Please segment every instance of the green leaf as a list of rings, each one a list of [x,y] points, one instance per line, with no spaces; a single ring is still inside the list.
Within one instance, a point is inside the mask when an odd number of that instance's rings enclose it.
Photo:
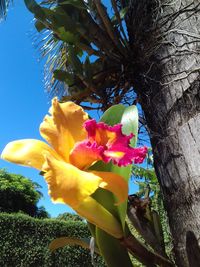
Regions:
[[[67,42],[69,44],[73,44],[77,43],[78,39],[74,34],[69,31],[66,31],[64,27],[61,27],[57,29],[57,33],[59,37],[62,41]]]
[[[120,241],[114,238],[97,227],[96,228],[96,238],[97,244],[105,260],[109,267],[132,266],[127,250],[122,247]],[[133,131],[137,137],[138,125],[138,121],[137,123],[138,115],[136,106],[130,107],[126,107],[120,104],[113,106],[106,111],[103,115],[100,121],[102,121],[110,125],[114,125],[118,123],[123,123],[123,134],[129,134]],[[94,198],[117,218],[121,221],[121,224],[124,230],[125,228],[125,220],[127,209],[127,201],[117,206],[115,204],[117,201],[112,193],[106,190],[102,189],[98,189],[93,195],[93,199]],[[116,173],[124,177],[127,182],[127,184],[131,174],[132,165],[125,167],[119,167],[111,163],[107,164],[102,162],[98,162],[91,168],[100,171],[108,171]],[[132,145],[136,145],[136,138],[132,141]]]
[[[36,28],[38,32],[40,32],[45,29],[46,29],[46,26],[41,22],[37,20],[36,20],[35,24],[35,28]]]
[[[122,129],[123,133],[129,135],[130,133],[134,133],[135,135],[134,139],[130,140],[132,141],[131,145],[134,147],[137,141],[136,138],[137,138],[138,126],[138,114],[137,107],[135,106],[126,107],[120,104],[119,105],[115,105],[108,109],[103,115],[101,119],[101,121],[102,121],[110,125],[114,125],[118,123],[122,123]],[[127,182],[128,182],[131,175],[132,165],[130,165],[126,167],[119,167],[111,163],[109,164],[97,163],[102,165],[102,167],[98,166],[101,170],[101,168],[104,170],[113,172],[123,176]],[[118,212],[118,215],[121,221],[121,222],[124,229],[126,215],[127,203],[122,203],[121,205],[117,206],[115,206]]]
[[[118,123],[122,123],[123,125],[122,129],[124,134],[129,134],[134,131],[136,137],[137,137],[138,125],[138,114],[136,106],[126,107],[120,104],[119,105],[115,105],[108,109],[103,115],[100,120],[110,125],[114,125]],[[102,189],[95,191],[94,198],[98,201],[110,211],[114,215],[120,220],[123,228],[124,228],[125,222],[126,213],[127,205],[127,201],[119,205],[118,206],[114,205],[117,201],[112,193]],[[119,167],[111,163],[107,164],[102,162],[98,162],[92,166],[92,169],[104,171],[108,171],[119,174],[124,177],[128,184],[128,182],[131,175],[132,165],[125,167]],[[133,145],[137,142],[135,137],[131,144]]]
[[[84,248],[89,249],[90,249],[90,239],[88,238],[80,238],[64,237],[60,237],[62,238],[57,238],[52,241],[49,246],[49,248],[52,252],[53,251],[59,248],[63,247],[67,245],[78,245]],[[94,248],[94,249],[96,253],[100,254],[100,253],[97,247]]]
[[[116,124],[121,122],[121,119],[124,112],[126,108],[126,107],[120,104],[119,105],[115,105],[110,108],[106,110],[102,116],[100,121],[102,121],[112,126]]]
[[[124,228],[126,215],[127,203],[126,201],[118,206],[116,205],[117,201],[116,197],[110,192],[106,190],[102,189],[98,189],[93,195],[94,198],[108,210],[116,217],[120,220],[123,228]],[[127,184],[131,174],[131,166],[123,167],[119,167],[111,163],[107,164],[104,163],[99,161],[90,168],[91,170],[106,171],[115,173],[120,175],[124,177],[124,178],[127,182]]]
[[[55,29],[62,27],[64,27],[66,31],[69,31],[75,33],[76,31],[76,25],[75,27],[76,22],[73,20],[72,19],[61,7],[58,6],[53,9],[53,15],[54,21],[53,25]]]
[[[152,168],[147,169],[140,166],[134,165],[133,166],[132,174],[138,179],[141,179],[145,178],[145,179],[150,181],[148,182],[152,182],[156,183],[157,182],[157,178],[155,172],[156,171]]]
[[[35,15],[36,18],[44,19],[46,18],[45,13],[41,7],[40,8],[40,4],[39,6],[36,1],[32,0],[24,0],[26,6],[29,10],[31,12]]]
[[[96,228],[96,236],[97,244],[101,254],[102,254],[107,264],[107,266],[112,267],[133,267],[132,263],[128,254],[128,252],[121,244],[119,240],[112,237],[102,230],[98,228]]]
[[[75,51],[72,46],[71,48],[70,46],[69,50],[68,59],[71,64],[76,72],[79,74],[82,74],[82,64],[79,58],[75,52]]]
[[[54,78],[60,81],[65,82],[68,84],[69,87],[71,83],[72,85],[74,82],[74,75],[71,74],[65,71],[61,70],[55,70],[53,73]]]
[[[123,114],[121,122],[123,125],[123,126],[122,130],[124,134],[129,135],[130,133],[134,133],[134,137],[131,140],[131,146],[134,147],[135,147],[137,143],[138,131],[138,121],[139,119],[138,114],[138,110],[136,106],[134,105],[132,106],[130,106],[125,109]]]
[[[53,74],[54,78],[60,81],[65,81],[66,77],[66,71],[60,70],[54,70]]]
[[[60,2],[59,5],[71,5],[79,9],[86,9],[88,8],[84,5],[83,1],[79,0],[65,0],[67,1]]]

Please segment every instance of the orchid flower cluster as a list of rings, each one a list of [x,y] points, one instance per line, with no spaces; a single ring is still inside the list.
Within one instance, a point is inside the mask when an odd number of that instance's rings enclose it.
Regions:
[[[107,164],[110,162],[120,167],[126,166],[132,163],[142,163],[146,155],[147,151],[147,147],[133,148],[130,146],[130,142],[134,135],[134,133],[127,135],[123,134],[122,129],[123,125],[119,123],[113,126],[109,126],[103,122],[97,122],[93,119],[89,119],[88,114],[78,105],[72,102],[60,103],[54,98],[48,115],[46,115],[40,126],[40,135],[48,142],[32,139],[27,139],[10,142],[3,151],[1,157],[6,160],[14,163],[35,168],[41,171],[48,185],[48,191],[52,201],[66,204],[73,208],[77,213],[84,217],[91,223],[97,226],[116,238],[121,238],[123,234],[122,226],[115,216],[93,197],[94,192],[100,188],[110,191],[118,200],[114,205],[118,205],[126,201],[128,196],[128,183],[123,176],[109,171],[93,170],[92,166],[97,162],[101,161]]]

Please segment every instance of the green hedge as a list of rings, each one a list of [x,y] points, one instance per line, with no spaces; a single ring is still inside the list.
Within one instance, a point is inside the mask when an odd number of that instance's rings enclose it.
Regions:
[[[49,251],[48,246],[53,239],[64,236],[77,237],[89,237],[90,234],[85,223],[72,221],[65,222],[54,219],[35,219],[23,214],[14,214],[0,213],[0,266],[7,267],[80,267],[88,267],[92,266],[91,259],[89,251],[77,246],[66,247],[59,249],[52,253]],[[94,259],[98,263],[94,266],[104,266],[100,257]]]

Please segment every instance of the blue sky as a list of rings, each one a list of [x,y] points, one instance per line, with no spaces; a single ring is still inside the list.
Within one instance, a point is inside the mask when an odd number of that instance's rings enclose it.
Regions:
[[[0,153],[7,143],[14,140],[28,138],[41,139],[38,128],[49,108],[51,100],[45,90],[43,79],[43,62],[39,62],[39,54],[32,44],[32,37],[34,33],[33,15],[25,8],[24,2],[15,0],[14,6],[10,7],[6,21],[0,23],[0,32],[1,36],[0,49],[0,97],[1,101],[0,108]],[[68,211],[72,212],[72,209],[64,205],[56,204],[52,203],[47,193],[47,187],[42,176],[39,175],[37,170],[19,166],[0,160],[0,168],[6,168],[8,172],[20,174],[32,179],[42,186],[41,190],[44,196],[39,203],[39,206],[44,205],[47,211],[54,217],[61,213]]]
[[[23,1],[14,1],[15,5],[10,7],[6,21],[0,23],[0,32],[1,36],[0,49],[0,97],[1,101],[0,108],[0,151],[2,151],[5,145],[12,140],[27,138],[41,139],[38,128],[44,116],[47,112],[50,105],[50,101],[49,97],[45,91],[43,80],[43,63],[38,61],[39,54],[33,46],[31,38],[34,31],[34,25],[32,21],[33,17],[25,7]],[[53,216],[55,216],[66,211],[73,211],[64,205],[53,204],[48,196],[46,183],[43,181],[43,177],[39,175],[37,170],[19,166],[0,160],[0,168],[6,168],[7,171],[20,174],[30,178],[38,183],[42,186],[42,191],[44,198],[40,201],[39,205],[44,205],[49,213]]]

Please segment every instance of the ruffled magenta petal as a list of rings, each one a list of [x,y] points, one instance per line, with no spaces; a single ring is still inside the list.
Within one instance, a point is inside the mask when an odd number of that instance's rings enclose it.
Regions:
[[[96,132],[96,126],[97,124],[95,120],[93,119],[89,120],[87,120],[84,124],[84,126],[86,130],[88,133],[88,138],[95,138]]]
[[[87,120],[84,124],[86,130],[88,134],[88,139],[92,141],[96,141],[99,145],[105,146],[108,148],[112,146],[113,145],[123,144],[124,147],[129,146],[131,138],[135,135],[132,133],[129,135],[124,135],[122,132],[122,124],[117,124],[113,126],[110,126],[102,122],[97,123],[94,119],[90,120]]]
[[[126,135],[122,133],[122,124],[118,124],[113,126],[110,126],[102,122],[97,123],[94,119],[88,120],[83,124],[88,134],[89,145],[95,143],[95,148],[96,150],[98,145],[102,148],[100,155],[103,161],[107,163],[111,161],[115,164],[119,166],[126,166],[133,163],[142,163],[147,153],[147,147],[135,148],[130,147],[130,141],[134,134]]]
[[[113,161],[113,163],[119,166],[126,166],[133,163],[133,162],[136,164],[140,163],[139,164],[143,162],[146,156],[147,152],[147,147],[134,148],[128,147],[119,146],[121,147],[114,147],[114,145],[111,149],[105,150],[103,156],[103,160],[106,162]]]

